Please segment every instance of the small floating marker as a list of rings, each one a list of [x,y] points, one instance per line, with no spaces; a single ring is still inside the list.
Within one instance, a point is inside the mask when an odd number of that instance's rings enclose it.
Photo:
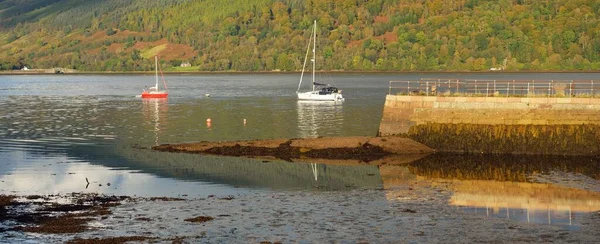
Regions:
[[[209,117],[206,121],[207,123],[211,123],[211,119]]]
[[[246,119],[243,119],[243,123],[245,126],[246,122]]]
[[[211,94],[207,93],[206,92],[205,97],[210,97],[210,95]]]

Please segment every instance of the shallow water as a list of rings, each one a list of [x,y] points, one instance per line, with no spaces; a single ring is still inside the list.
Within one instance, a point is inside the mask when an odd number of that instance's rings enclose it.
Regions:
[[[297,84],[297,75],[179,75],[167,77],[170,94],[168,99],[143,100],[136,97],[143,87],[154,80],[148,75],[0,76],[0,161],[0,180],[2,193],[25,194],[50,194],[76,191],[145,196],[204,196],[212,194],[225,195],[257,190],[291,190],[295,189],[338,190],[381,187],[381,180],[377,176],[377,168],[372,166],[353,167],[301,164],[276,161],[267,163],[260,160],[151,152],[149,148],[153,145],[191,141],[206,141],[358,135],[376,135],[389,77],[372,82],[380,78],[377,74],[365,79],[360,75],[346,75],[338,77],[348,99],[343,103],[323,103],[297,102],[294,94]],[[209,124],[205,123],[208,118],[213,121]]]
[[[174,196],[205,197],[209,195],[234,195],[252,192],[293,191],[344,191],[354,189],[374,189],[394,187],[390,182],[405,182],[409,179],[424,179],[431,182],[456,179],[443,174],[426,175],[410,165],[391,175],[380,167],[367,165],[359,166],[331,165],[196,155],[153,152],[149,148],[154,145],[195,141],[211,141],[332,136],[374,136],[377,132],[389,81],[425,78],[520,79],[595,79],[593,74],[334,74],[331,78],[342,91],[346,99],[343,103],[322,103],[298,102],[295,97],[299,74],[171,75],[166,77],[170,92],[169,98],[164,100],[143,100],[137,97],[144,86],[153,84],[153,75],[58,75],[0,76],[0,194],[54,194],[74,192],[86,192],[138,196]],[[447,165],[464,162],[464,158],[447,162],[438,158],[428,162],[441,171],[452,168]],[[586,192],[597,192],[597,177],[584,174],[588,178]],[[549,172],[582,173],[567,167],[554,167]],[[462,204],[456,204],[481,214],[481,206]],[[503,172],[507,165],[495,164],[491,171]],[[516,179],[477,179],[478,180],[520,182]],[[562,185],[556,182],[529,183],[547,186]],[[582,183],[570,184],[566,189],[581,188]],[[534,170],[526,173],[523,177],[531,177],[539,172]],[[599,169],[597,163],[591,163],[592,171]],[[502,208],[497,208],[499,215],[503,215]],[[597,201],[595,194],[591,194],[593,201]],[[530,201],[519,197],[516,201]],[[559,198],[549,194],[548,199]],[[453,187],[459,197],[461,192]],[[213,122],[206,124],[208,117]],[[573,198],[567,194],[563,198]]]

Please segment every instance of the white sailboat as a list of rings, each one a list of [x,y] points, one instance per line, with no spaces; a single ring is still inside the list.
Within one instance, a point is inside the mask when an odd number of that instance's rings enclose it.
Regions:
[[[342,95],[340,90],[336,87],[329,84],[317,83],[315,79],[316,55],[316,36],[317,24],[315,19],[314,24],[313,33],[309,42],[303,66],[299,84],[296,92],[299,100],[326,101],[343,101],[344,99]],[[300,92],[300,89],[304,75],[305,68],[308,57],[308,54],[311,48],[311,41],[312,43],[312,56],[311,60],[312,64],[312,91],[304,92]]]

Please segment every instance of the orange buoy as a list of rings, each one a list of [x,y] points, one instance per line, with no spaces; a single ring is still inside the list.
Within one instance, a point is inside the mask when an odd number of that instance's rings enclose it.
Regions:
[[[209,117],[206,121],[207,123],[211,123],[211,119]]]

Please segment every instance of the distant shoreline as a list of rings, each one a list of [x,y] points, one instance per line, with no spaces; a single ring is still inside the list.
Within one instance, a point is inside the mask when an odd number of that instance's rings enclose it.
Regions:
[[[356,74],[420,74],[459,74],[463,73],[470,74],[516,74],[539,73],[600,73],[600,71],[345,71],[335,70],[333,71],[317,71],[317,73]],[[154,71],[70,71],[62,73],[57,73],[53,72],[48,70],[30,70],[24,71],[20,70],[4,71],[0,71],[0,75],[129,75],[154,74]],[[298,74],[302,71],[163,71],[163,74],[176,75],[210,74]]]

